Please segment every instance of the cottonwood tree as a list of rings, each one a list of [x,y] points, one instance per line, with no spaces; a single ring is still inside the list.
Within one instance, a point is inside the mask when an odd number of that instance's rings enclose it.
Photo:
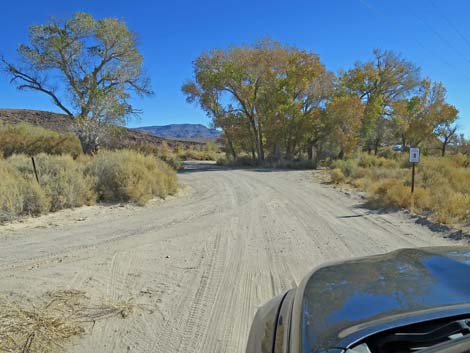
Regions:
[[[441,154],[444,158],[448,145],[454,142],[458,141],[457,131],[459,127],[451,122],[444,122],[437,127],[434,132],[435,137],[441,142]]]
[[[417,94],[408,99],[400,100],[393,103],[393,110],[391,114],[391,124],[396,137],[400,139],[403,146],[418,146],[423,142],[430,139],[441,127],[454,122],[457,118],[458,110],[453,106],[445,102],[446,90],[442,83],[438,82],[433,82],[428,79],[424,79],[421,83]]]
[[[242,140],[245,140],[249,133],[249,126],[244,123],[244,117],[230,105],[225,107],[220,100],[220,94],[218,90],[212,86],[210,82],[204,82],[200,79],[198,83],[192,82],[186,82],[181,89],[186,96],[187,103],[199,103],[202,110],[206,112],[207,116],[212,119],[213,126],[223,130],[226,144],[233,159],[237,159],[238,150],[237,145],[243,144]]]
[[[98,129],[105,124],[123,124],[127,116],[141,112],[129,102],[132,94],[143,96],[152,94],[149,79],[143,69],[143,58],[138,49],[136,35],[129,30],[123,21],[112,18],[95,19],[89,14],[78,12],[70,19],[63,21],[53,20],[46,24],[29,27],[30,44],[20,44],[18,48],[20,60],[14,63],[2,58],[3,67],[10,77],[12,83],[20,90],[38,91],[50,97],[55,105],[66,114],[74,118],[86,120],[84,124],[88,127],[91,121]]]
[[[338,158],[342,159],[353,151],[356,147],[358,145],[359,133],[364,114],[365,106],[363,105],[359,96],[350,95],[352,96],[340,96],[336,97],[329,102],[326,108],[326,113],[329,123],[331,126],[331,134],[330,138],[335,141],[339,148]]]
[[[373,149],[377,155],[378,148],[383,141],[387,124],[385,121],[389,116],[394,102],[407,97],[417,88],[420,82],[419,75],[419,68],[412,63],[402,58],[398,55],[390,51],[381,51],[376,49],[374,52],[374,59],[364,63],[356,63],[354,68],[343,73],[340,79],[341,89],[359,96],[366,105],[361,130],[362,143],[369,151]]]
[[[312,150],[319,135],[329,134],[328,127],[322,123],[322,117],[319,111],[324,108],[327,102],[334,95],[334,85],[335,77],[333,73],[326,70],[325,66],[321,63],[318,55],[293,48],[287,54],[284,64],[277,76],[278,115],[281,119],[280,130],[282,134],[286,160],[290,159],[299,152],[300,148],[306,148],[308,159],[312,159]],[[273,93],[270,97],[276,97]]]
[[[332,74],[327,72],[316,54],[306,52],[265,39],[252,46],[234,47],[225,50],[219,49],[202,54],[194,62],[194,81],[184,84],[183,91],[191,102],[198,101],[203,109],[212,117],[215,124],[223,129],[228,139],[233,141],[236,134],[239,139],[243,131],[249,142],[248,150],[255,160],[263,161],[267,150],[271,152],[270,158],[277,159],[283,154],[285,158],[291,159],[304,145],[305,132],[309,127],[309,122],[315,111],[333,90]],[[245,142],[238,145],[246,145]]]

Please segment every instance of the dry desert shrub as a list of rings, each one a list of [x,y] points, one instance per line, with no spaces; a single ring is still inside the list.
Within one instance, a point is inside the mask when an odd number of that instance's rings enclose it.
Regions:
[[[17,170],[4,160],[0,159],[0,222],[9,221],[23,215],[38,215],[48,210],[50,206],[49,201],[44,192],[36,182],[36,181],[24,179]]]
[[[164,198],[169,195],[176,193],[178,186],[176,173],[169,165],[152,155],[144,155],[135,151],[127,150],[102,151],[94,157],[82,155],[75,159],[68,155],[48,155],[43,153],[34,157],[38,174],[39,184],[36,180],[31,157],[24,155],[14,155],[7,159],[0,159],[0,222],[9,221],[24,215],[37,215],[50,211],[56,211],[61,209],[93,204],[97,201],[113,202],[118,201],[133,202],[141,206],[154,197]]]
[[[176,174],[173,169],[163,162],[152,156],[145,156],[134,151],[128,150],[122,150],[118,151],[102,151],[93,159],[89,163],[86,168],[86,175],[93,177],[96,181],[96,189],[99,199],[103,201],[127,201],[134,202],[138,204],[144,204],[153,197],[165,197],[169,194],[175,194],[177,187],[177,179]]]
[[[343,173],[340,168],[335,168],[330,171],[330,175],[331,181],[333,184],[340,184],[345,182],[346,180],[346,179]]]
[[[411,178],[410,165],[404,157],[398,160],[364,154],[360,154],[359,158],[334,162],[330,171],[330,178],[333,183],[348,183],[364,191],[368,191],[369,204],[374,207],[381,208],[406,208],[419,213],[432,213],[432,219],[438,222],[454,224],[470,224],[470,156],[456,155],[445,157],[423,157],[416,170],[416,185],[413,195],[410,191]]]
[[[66,208],[71,208],[95,203],[96,199],[95,188],[95,180],[90,176],[86,176],[84,173],[85,166],[84,159],[75,160],[69,155],[56,156],[42,153],[35,157],[39,179],[39,184],[49,201],[50,206],[49,211],[55,211]],[[24,155],[14,155],[8,159],[9,164],[13,166],[19,171],[26,180],[35,181],[33,168],[31,159]]]
[[[6,158],[14,154],[20,154],[35,155],[41,153],[56,154],[69,154],[75,156],[82,154],[82,148],[79,139],[75,136],[71,134],[61,134],[51,130],[25,123],[14,125],[0,124],[0,150]]]

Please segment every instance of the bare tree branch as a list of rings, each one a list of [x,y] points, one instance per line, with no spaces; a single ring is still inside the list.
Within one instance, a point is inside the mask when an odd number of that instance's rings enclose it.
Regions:
[[[50,96],[55,104],[68,115],[72,117],[74,116],[72,112],[64,106],[60,100],[53,91],[53,90],[45,88],[41,82],[37,79],[21,71],[5,60],[6,59],[1,58],[2,63],[6,66],[6,71],[12,75],[10,82],[13,82],[19,80],[23,82],[16,87],[20,90],[29,89],[39,91],[44,93]]]

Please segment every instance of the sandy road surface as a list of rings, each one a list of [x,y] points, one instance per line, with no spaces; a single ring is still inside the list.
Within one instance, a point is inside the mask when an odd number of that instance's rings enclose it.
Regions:
[[[97,322],[91,334],[77,340],[68,348],[67,352],[160,352],[164,353],[185,352],[243,352],[251,320],[258,305],[296,284],[314,266],[326,261],[383,252],[398,248],[446,244],[450,243],[400,214],[374,214],[357,206],[358,202],[333,189],[313,181],[311,171],[274,171],[222,170],[215,167],[194,164],[180,176],[180,181],[190,186],[183,196],[140,209],[118,208],[78,221],[72,219],[83,211],[70,212],[62,224],[32,228],[26,226],[11,232],[7,227],[0,228],[0,292],[14,292],[38,295],[46,291],[59,288],[85,290],[90,297],[104,297],[116,300],[132,300],[143,308],[125,319],[117,318]]]

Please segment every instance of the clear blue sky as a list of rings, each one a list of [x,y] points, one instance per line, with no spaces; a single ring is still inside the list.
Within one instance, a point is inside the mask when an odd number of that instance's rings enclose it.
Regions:
[[[42,23],[50,17],[66,18],[76,11],[86,11],[97,17],[117,17],[125,20],[129,28],[139,34],[140,45],[156,96],[134,101],[145,112],[139,121],[131,121],[130,126],[191,122],[210,123],[198,106],[187,105],[180,89],[183,82],[192,77],[192,60],[205,50],[252,42],[267,37],[318,53],[329,70],[348,69],[356,61],[370,59],[373,48],[388,49],[398,52],[421,67],[423,75],[444,83],[448,90],[448,100],[460,110],[460,126],[470,137],[470,22],[467,17],[470,12],[470,1],[464,0],[286,0],[191,1],[91,0],[17,0],[0,2],[0,22],[3,27],[0,52],[8,58],[14,58],[17,44],[27,41],[27,26]],[[57,111],[47,98],[38,93],[17,92],[2,75],[0,81],[0,107],[40,109]]]

